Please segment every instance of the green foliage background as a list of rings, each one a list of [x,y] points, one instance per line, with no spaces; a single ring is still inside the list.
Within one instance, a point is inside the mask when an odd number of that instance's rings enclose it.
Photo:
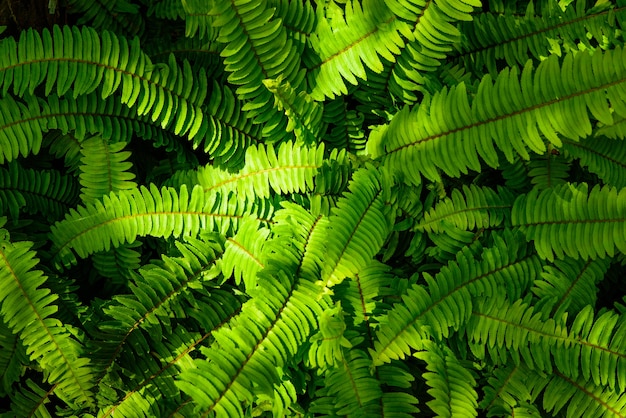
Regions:
[[[337,0],[333,1],[242,0],[71,1],[49,6],[68,23],[0,34],[0,403],[4,417],[89,416],[97,417],[294,416],[408,417],[413,416],[626,417],[626,269],[626,54],[622,29],[626,20],[626,2],[620,1]]]

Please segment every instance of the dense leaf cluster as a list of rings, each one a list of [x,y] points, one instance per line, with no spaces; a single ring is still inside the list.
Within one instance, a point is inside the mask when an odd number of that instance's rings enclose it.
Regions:
[[[101,2],[73,0],[57,5],[72,24],[0,34],[0,412],[6,416],[157,417],[317,416],[390,417],[554,416],[583,417],[626,416],[626,272],[626,50],[624,44],[626,1],[339,0],[313,1],[267,0],[120,0]]]

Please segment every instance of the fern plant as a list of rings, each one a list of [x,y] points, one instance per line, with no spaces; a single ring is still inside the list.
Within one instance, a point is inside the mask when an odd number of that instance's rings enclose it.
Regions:
[[[0,35],[0,411],[6,417],[80,416],[85,417],[314,417],[508,416],[626,417],[626,149],[626,53],[624,43],[625,1],[332,0],[318,1],[260,0],[117,0],[109,2],[62,1],[40,27],[11,27]]]

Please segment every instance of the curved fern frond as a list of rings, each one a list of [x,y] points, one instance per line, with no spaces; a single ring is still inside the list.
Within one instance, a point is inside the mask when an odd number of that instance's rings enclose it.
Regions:
[[[511,213],[512,225],[520,227],[529,241],[533,240],[537,252],[541,257],[553,262],[555,258],[562,259],[566,256],[574,258],[591,259],[610,257],[615,255],[616,250],[626,254],[626,236],[622,233],[626,220],[626,206],[622,203],[626,197],[626,189],[618,190],[609,186],[601,187],[597,184],[590,192],[586,183],[576,185],[568,184],[541,192],[535,188],[526,195],[519,196],[513,206]]]
[[[48,418],[52,416],[48,410],[47,405],[51,402],[50,395],[56,390],[54,385],[48,390],[43,389],[31,379],[27,379],[25,383],[26,387],[22,386],[10,394],[11,400],[11,412],[14,416],[25,417]]]
[[[125,284],[131,276],[131,271],[137,270],[140,266],[140,261],[141,253],[135,249],[141,246],[141,242],[136,241],[133,243],[129,243],[112,248],[108,251],[95,253],[92,257],[93,266],[98,273],[104,277],[111,279],[111,284]]]
[[[324,412],[330,416],[345,416],[349,417],[370,416],[374,417],[381,416],[381,407],[380,400],[383,395],[379,381],[370,373],[371,361],[365,352],[353,349],[346,352],[346,356],[341,365],[327,372],[324,381],[324,387],[319,390],[318,399],[311,405],[310,412],[317,414]]]
[[[257,122],[270,122],[274,125],[283,125],[273,121],[277,112],[273,107],[272,95],[263,85],[262,80],[277,78],[281,75],[295,88],[302,88],[305,75],[301,69],[300,58],[293,43],[289,38],[280,18],[276,18],[274,10],[268,6],[265,0],[251,1],[216,2],[210,12],[213,17],[211,25],[219,30],[218,42],[225,45],[220,54],[224,59],[225,68],[230,74],[227,80],[238,87],[236,91],[240,98],[248,102],[244,107]],[[205,6],[195,9],[197,2],[185,1],[187,12],[192,13],[202,12]],[[273,127],[271,132],[278,132]],[[279,121],[283,118],[279,116]]]
[[[133,166],[131,162],[125,161],[131,156],[131,151],[123,151],[128,143],[122,142],[112,143],[98,136],[86,140],[81,143],[82,163],[80,167],[81,199],[83,204],[115,191],[134,189],[138,186],[133,180],[136,176],[128,170]]]
[[[243,280],[245,290],[250,290],[256,288],[256,280],[257,272],[264,268],[263,248],[265,243],[268,239],[270,233],[269,229],[263,227],[259,228],[259,221],[252,219],[241,222],[236,234],[231,238],[227,238],[225,245],[225,250],[221,260],[221,269],[225,278],[234,277],[235,282],[238,286]]]
[[[275,8],[275,15],[281,18],[287,31],[287,35],[293,42],[293,44],[297,51],[298,55],[302,55],[307,46],[308,38],[316,26],[317,22],[317,16],[314,7],[309,0],[301,2],[294,2],[287,0],[270,0],[270,5]]]
[[[0,214],[9,214],[11,220],[17,220],[20,211],[32,214],[39,213],[52,220],[59,219],[71,207],[77,203],[78,183],[70,176],[65,176],[54,170],[42,170],[24,169],[16,163],[8,164],[8,169],[0,168]]]
[[[325,102],[322,118],[323,122],[332,127],[328,133],[321,138],[324,143],[328,144],[330,149],[345,149],[350,152],[356,154],[363,150],[365,145],[366,140],[365,131],[364,114],[353,109],[348,109],[348,103],[341,97],[331,101]]]
[[[54,26],[52,34],[45,28],[41,35],[30,29],[24,32],[17,43],[12,37],[0,41],[0,83],[4,97],[12,85],[15,96],[22,96],[27,92],[32,95],[36,87],[45,82],[45,94],[49,95],[55,85],[58,96],[62,96],[72,88],[74,98],[93,92],[102,85],[101,96],[106,98],[121,89],[121,102],[130,107],[136,106],[139,115],[149,114],[153,121],[158,121],[163,127],[174,124],[175,134],[189,134],[190,138],[196,135],[203,118],[199,107],[203,104],[207,89],[206,74],[202,69],[194,75],[189,64],[185,62],[182,70],[171,55],[168,64],[152,65],[149,57],[141,51],[138,38],[129,42],[124,38],[105,31],[100,34],[91,28],[64,27]]]
[[[431,209],[425,213],[423,219],[417,222],[416,228],[423,231],[439,233],[443,233],[449,224],[463,230],[469,230],[495,227],[504,223],[504,216],[512,206],[514,197],[507,189],[501,188],[497,192],[490,188],[471,185],[469,187],[464,185],[462,192],[458,189],[453,189],[450,196],[439,202]]]
[[[278,382],[286,361],[294,355],[316,323],[326,303],[322,296],[322,288],[315,284],[315,277],[309,278],[302,274],[301,265],[309,236],[316,225],[315,218],[299,206],[288,204],[276,213],[273,239],[266,244],[267,264],[258,274],[257,287],[251,294],[251,299],[244,304],[240,315],[224,327],[212,334],[217,342],[204,352],[208,359],[195,361],[197,368],[182,373],[177,385],[194,399],[206,416],[211,413],[240,416],[242,412],[242,402],[254,400],[253,392],[273,396],[274,384]]]
[[[81,15],[76,24],[90,26],[103,30],[109,30],[115,33],[126,34],[132,36],[141,36],[145,28],[145,23],[141,13],[139,13],[139,5],[125,0],[117,0],[108,2],[98,1],[93,2],[86,0],[69,0],[67,5],[72,13],[76,13]]]
[[[402,100],[408,103],[413,103],[416,97],[412,91],[420,90],[420,85],[429,83],[424,73],[433,72],[453,49],[452,45],[461,41],[461,33],[455,25],[461,22],[471,20],[474,7],[480,7],[480,1],[470,0],[432,0],[427,2],[411,0],[394,0],[386,3],[391,10],[401,19],[408,22],[412,25],[409,41],[397,59],[390,75],[390,90]]]
[[[349,185],[350,192],[340,199],[328,220],[329,226],[327,238],[327,247],[320,258],[323,264],[321,280],[325,286],[331,287],[339,283],[346,277],[351,277],[369,264],[374,256],[378,253],[391,230],[394,216],[385,204],[387,199],[386,193],[388,182],[379,172],[372,167],[368,167],[355,172],[352,180]]]
[[[292,86],[280,77],[277,79],[263,80],[265,87],[274,95],[275,101],[275,105],[279,111],[283,111],[289,120],[286,130],[288,132],[294,131],[295,133],[297,142],[308,144],[316,143],[318,135],[322,128],[322,116],[323,108],[321,104],[313,101],[309,95],[305,92],[296,93]]]
[[[260,198],[268,198],[274,193],[282,194],[310,192],[314,190],[316,176],[324,161],[324,145],[314,146],[297,145],[287,141],[275,147],[270,144],[266,146],[262,145],[248,147],[246,151],[245,163],[242,169],[235,173],[229,173],[210,165],[203,167],[197,171],[197,183],[207,192],[227,194],[234,191],[240,199],[256,196]],[[338,154],[334,152],[331,157],[346,159],[344,154]]]
[[[556,371],[555,375],[545,389],[543,395],[543,406],[546,411],[556,414],[567,406],[565,413],[567,417],[583,416],[587,417],[624,416],[626,413],[626,393],[595,385],[584,379],[572,379]]]
[[[466,328],[468,335],[476,345],[472,352],[478,355],[486,348],[491,352],[506,346],[509,355],[517,365],[523,360],[530,368],[551,374],[555,368],[570,379],[576,379],[580,376],[589,382],[623,392],[626,387],[626,328],[624,318],[609,310],[594,318],[593,308],[587,306],[575,317],[569,331],[565,323],[566,315],[556,319],[542,320],[543,315],[521,300],[511,303],[502,298],[498,300],[483,301],[478,303]]]
[[[234,227],[244,215],[249,215],[255,210],[261,211],[260,218],[271,213],[271,206],[255,206],[251,203],[237,203],[237,199],[224,197],[217,194],[204,193],[201,186],[196,186],[190,193],[184,184],[178,192],[172,188],[164,188],[160,190],[152,184],[149,189],[145,187],[112,193],[71,211],[64,220],[55,224],[51,229],[51,238],[55,246],[54,255],[57,262],[68,265],[76,261],[73,251],[81,258],[98,251],[107,250],[126,242],[132,243],[138,236],[173,237],[197,235],[202,230],[211,230],[217,228],[224,233]]]
[[[183,155],[183,148],[173,132],[167,131],[151,120],[149,115],[138,116],[136,108],[129,108],[121,103],[116,97],[101,98],[96,92],[73,98],[69,94],[61,98],[52,93],[44,99],[28,95],[23,99],[24,103],[15,100],[9,95],[0,99],[0,138],[4,145],[0,151],[0,162],[15,159],[20,155],[25,157],[31,154],[38,154],[42,145],[43,133],[57,128],[64,134],[72,133],[75,145],[90,134],[99,134],[105,139],[114,139],[127,142],[135,135],[152,142],[154,147],[164,147],[168,150],[175,150]],[[65,148],[69,143],[56,145]],[[205,138],[210,136],[202,131]],[[211,117],[205,114],[205,118]]]
[[[488,383],[484,388],[484,396],[478,405],[484,410],[488,411],[488,416],[503,415],[511,416],[514,412],[515,407],[521,406],[525,407],[538,395],[548,382],[547,378],[539,373],[530,369],[523,363],[518,365],[512,364],[496,368],[489,374]],[[517,413],[513,416],[517,417]]]
[[[35,258],[35,252],[31,250],[32,243],[26,242],[11,243],[3,238],[2,247],[0,251],[0,312],[9,328],[20,337],[30,359],[37,362],[47,374],[47,380],[55,386],[55,394],[64,401],[70,403],[74,402],[84,406],[93,406],[93,377],[89,362],[83,355],[83,347],[71,334],[67,328],[51,315],[58,309],[53,303],[58,297],[49,290],[41,287],[47,279],[40,270],[35,270],[39,260]]]
[[[619,27],[615,21],[622,22],[626,21],[626,9],[609,3],[599,3],[596,7],[587,8],[584,1],[577,0],[568,5],[564,10],[556,3],[549,4],[542,10],[535,11],[534,3],[529,3],[525,15],[486,13],[478,14],[471,23],[462,24],[460,28],[465,36],[459,44],[459,55],[450,58],[461,61],[476,74],[482,74],[485,66],[491,75],[497,74],[497,60],[504,60],[507,66],[524,65],[528,59],[539,60],[552,54],[560,55],[585,49],[593,49],[592,43],[604,49],[615,45],[615,30]]]
[[[414,356],[427,362],[426,371],[423,376],[430,388],[427,392],[434,398],[426,403],[438,417],[477,417],[478,397],[475,387],[476,382],[472,373],[463,366],[450,348],[427,341],[425,345],[426,350],[415,353]]]
[[[539,305],[544,303],[552,306],[552,313],[558,316],[560,312],[568,312],[572,314],[578,314],[586,305],[595,306],[597,297],[597,283],[603,279],[610,263],[606,260],[578,260],[569,258],[564,260],[555,260],[553,266],[545,265],[540,279],[535,280],[532,291],[540,300]]]
[[[542,155],[531,155],[530,160],[526,162],[527,168],[527,174],[533,186],[541,190],[561,185],[567,182],[571,166],[570,159],[560,154],[560,152],[549,143],[547,147],[548,152]]]
[[[456,255],[456,260],[449,263],[434,277],[424,272],[427,287],[417,284],[412,286],[402,298],[404,302],[396,304],[388,313],[386,318],[380,318],[381,324],[372,354],[374,365],[378,365],[394,359],[404,358],[412,349],[424,350],[424,341],[433,338],[438,341],[448,336],[451,328],[458,330],[470,319],[474,299],[482,295],[495,295],[501,292],[518,297],[528,288],[541,269],[538,258],[530,252],[528,246],[519,243],[519,234],[508,234],[501,238],[495,235],[493,247],[484,249],[478,261],[468,248],[463,249]]]
[[[608,139],[600,136],[586,139],[582,141],[578,142],[563,140],[563,150],[573,157],[579,160],[581,165],[602,179],[605,184],[621,188],[626,187],[626,141]]]
[[[246,113],[242,111],[242,104],[227,86],[220,86],[215,82],[206,107],[207,116],[203,122],[199,134],[194,139],[193,144],[194,148],[203,143],[204,152],[210,155],[215,164],[235,170],[241,167],[246,149],[252,145],[261,142],[261,130],[259,125],[255,125]]]
[[[12,385],[19,380],[24,370],[24,366],[28,364],[28,357],[24,348],[19,338],[7,325],[2,318],[0,321],[0,396],[4,397],[13,391]]]
[[[498,154],[494,148],[495,144],[511,162],[517,153],[525,159],[529,158],[527,148],[539,154],[546,152],[546,145],[541,134],[554,146],[560,147],[562,142],[557,133],[574,140],[588,136],[592,129],[590,116],[606,124],[613,124],[612,107],[619,116],[626,112],[623,91],[626,87],[626,71],[614,64],[624,60],[625,50],[618,48],[606,52],[567,54],[559,68],[558,57],[551,56],[540,64],[534,73],[529,62],[519,77],[517,67],[501,71],[494,84],[488,74],[483,78],[471,103],[464,83],[443,90],[410,111],[406,108],[394,117],[387,128],[370,137],[368,148],[373,156],[381,160],[385,165],[399,169],[410,183],[419,184],[422,175],[436,182],[440,178],[439,169],[455,178],[469,170],[481,171],[479,156],[489,165],[495,168],[498,164]]]
[[[314,62],[308,63],[309,70],[308,79],[312,90],[310,95],[316,100],[322,100],[326,97],[333,99],[337,96],[347,94],[346,80],[352,85],[357,85],[357,77],[364,80],[366,76],[364,64],[375,72],[380,72],[384,69],[380,57],[394,62],[394,56],[400,53],[400,48],[404,47],[405,42],[400,33],[409,33],[410,29],[407,24],[399,20],[383,2],[378,0],[368,0],[364,2],[350,1],[346,3],[345,18],[333,19],[318,18],[318,23],[314,33],[310,36],[310,41],[316,53]]]
[[[111,407],[107,408],[109,414],[113,412],[120,413],[120,403],[126,409],[139,399],[128,400],[141,389],[158,392],[157,397],[173,392],[178,392],[173,383],[174,370],[166,371],[197,345],[208,338],[213,330],[240,309],[241,300],[224,289],[212,289],[211,281],[219,274],[214,264],[217,253],[221,248],[215,243],[193,240],[187,244],[177,243],[177,249],[182,253],[181,257],[164,257],[161,263],[153,263],[140,269],[130,287],[131,293],[126,295],[116,295],[111,302],[101,308],[105,315],[99,323],[99,332],[93,355],[102,375],[100,379],[101,390],[108,385],[117,390],[119,367],[127,374],[135,376],[133,380],[137,387],[120,398],[115,396],[107,402]],[[194,318],[204,330],[203,335],[187,332],[185,328],[177,327],[175,320]],[[169,357],[172,349],[164,344],[171,345],[181,354],[164,367],[160,359]],[[150,355],[146,360],[143,350],[148,347],[157,353],[157,359]],[[144,366],[152,373],[145,373]],[[173,345],[179,340],[182,345]],[[190,363],[187,357],[185,364]]]

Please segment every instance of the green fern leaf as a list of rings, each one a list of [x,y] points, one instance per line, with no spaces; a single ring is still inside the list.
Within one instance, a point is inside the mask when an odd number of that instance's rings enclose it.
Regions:
[[[491,75],[497,74],[497,60],[504,60],[508,66],[524,65],[528,59],[538,60],[552,54],[560,55],[584,49],[591,49],[593,43],[604,49],[614,46],[616,42],[614,31],[616,25],[612,20],[616,18],[622,23],[625,19],[625,12],[622,8],[615,10],[615,6],[607,2],[587,9],[583,0],[569,3],[564,11],[559,4],[552,2],[545,2],[546,8],[529,2],[525,15],[521,16],[513,13],[481,13],[470,23],[463,24],[460,28],[464,35],[463,41],[459,43],[459,51],[457,59],[463,61],[464,65],[477,74],[482,74],[485,66]]]
[[[16,163],[10,163],[7,169],[0,169],[0,213],[9,214],[11,219],[15,221],[19,218],[19,211],[30,214],[40,213],[48,219],[54,220],[59,218],[71,207],[76,203],[77,191],[77,184],[72,177],[62,175],[57,171],[51,170],[41,171],[23,168]]]
[[[575,142],[567,140],[563,140],[563,150],[573,157],[579,160],[581,165],[600,177],[605,184],[621,188],[626,187],[626,142],[613,140],[601,136],[586,139],[580,142]]]
[[[296,145],[290,142],[286,142],[275,147],[271,145],[249,146],[246,151],[245,164],[242,169],[235,173],[229,173],[209,165],[198,170],[197,177],[197,184],[201,185],[206,192],[217,192],[225,194],[235,192],[242,200],[251,197],[268,198],[274,193],[283,194],[314,191],[316,176],[324,161],[324,145],[314,146]],[[345,160],[345,154],[339,154],[335,152],[330,157]]]
[[[219,29],[218,41],[224,45],[220,55],[224,58],[225,70],[230,73],[228,81],[238,86],[237,93],[240,98],[248,102],[244,107],[257,122],[269,122],[274,127],[267,127],[268,131],[281,135],[285,132],[280,132],[284,124],[283,117],[272,107],[272,94],[263,86],[263,80],[276,78],[281,75],[296,89],[301,89],[304,75],[300,68],[300,58],[280,19],[275,18],[273,9],[268,7],[265,0],[256,0],[252,3],[240,1],[215,3],[209,14],[214,17],[210,25]],[[206,6],[188,0],[184,3],[188,14],[206,14]],[[254,60],[245,59],[249,56],[255,56]]]
[[[566,256],[575,258],[592,259],[614,256],[616,249],[622,253],[626,252],[626,237],[618,232],[625,221],[624,206],[618,203],[626,198],[626,190],[618,191],[614,188],[607,186],[601,187],[597,185],[589,192],[587,183],[576,185],[569,184],[539,192],[536,188],[526,195],[520,196],[514,203],[511,214],[513,226],[519,226],[524,232],[528,240],[533,240],[536,250],[541,257],[552,261],[556,258],[562,259]]]
[[[52,227],[51,238],[55,245],[54,256],[58,263],[67,265],[76,262],[72,248],[81,259],[92,253],[116,247],[125,242],[132,243],[139,236],[173,237],[197,235],[202,230],[212,230],[216,228],[225,233],[236,225],[239,218],[250,213],[254,210],[259,210],[265,216],[270,214],[273,207],[240,203],[234,198],[227,199],[217,194],[204,193],[201,186],[195,186],[190,194],[184,185],[177,191],[171,187],[159,190],[152,184],[149,189],[145,187],[117,192],[106,195],[100,200],[93,201],[70,212],[63,221],[59,222]]]
[[[321,123],[322,119],[323,108],[319,103],[313,102],[310,96],[304,92],[297,93],[288,82],[284,81],[280,77],[274,80],[263,80],[265,87],[274,95],[275,101],[275,105],[279,111],[284,111],[285,115],[289,118],[289,122],[286,128],[287,132],[295,131],[297,141],[307,144],[312,144],[316,142],[322,127]]]
[[[498,154],[494,148],[494,143],[511,162],[517,153],[525,159],[529,158],[527,148],[539,154],[546,153],[546,146],[540,132],[553,146],[562,147],[558,133],[574,141],[586,137],[592,132],[590,116],[606,124],[614,123],[610,106],[620,115],[625,105],[620,92],[626,79],[621,71],[613,71],[615,62],[623,61],[624,50],[618,48],[605,53],[566,55],[560,68],[557,57],[552,56],[540,64],[534,74],[529,61],[519,77],[517,67],[503,70],[493,84],[489,75],[483,77],[471,105],[464,83],[443,90],[410,111],[406,108],[395,116],[387,127],[369,138],[368,150],[385,165],[401,172],[409,183],[420,184],[421,175],[436,181],[440,179],[439,169],[454,178],[470,170],[481,171],[480,156],[489,166],[498,166]],[[587,75],[592,68],[598,69],[594,76],[578,80],[578,75]]]
[[[573,380],[581,376],[587,381],[591,381],[595,384],[622,391],[626,388],[626,351],[624,318],[610,311],[605,312],[594,319],[593,309],[588,305],[574,319],[569,332],[566,328],[565,315],[555,319],[542,320],[543,315],[521,300],[511,303],[502,298],[498,300],[485,301],[479,304],[467,326],[468,335],[483,351],[486,346],[490,351],[495,347],[505,347],[515,363],[519,364],[522,359],[531,368],[541,372],[552,373],[554,368]],[[480,354],[475,347],[474,354]]]
[[[576,417],[581,416],[588,417],[623,416],[626,412],[626,394],[591,384],[589,381],[581,379],[571,379],[557,372],[546,388],[543,395],[543,405],[546,411],[556,414],[560,411],[567,405],[565,416],[570,417]]]
[[[331,99],[348,92],[344,79],[353,85],[357,85],[357,77],[364,80],[366,76],[364,64],[375,72],[382,72],[383,66],[380,56],[392,62],[405,43],[400,34],[410,32],[409,25],[396,18],[383,1],[369,0],[364,2],[348,1],[345,10],[345,19],[319,19],[315,32],[310,36],[310,41],[316,53],[315,61],[309,64],[308,80],[312,88],[311,96],[316,100],[322,100],[325,96]]]
[[[426,350],[415,353],[414,356],[426,362],[428,371],[422,374],[430,388],[427,392],[434,398],[426,404],[440,417],[474,417],[478,415],[477,409],[478,405],[477,400],[478,396],[475,390],[476,382],[472,374],[460,362],[448,347],[441,347],[429,341],[424,343]]]
[[[53,303],[58,297],[47,289],[41,287],[47,279],[40,270],[34,270],[39,261],[35,258],[35,252],[30,250],[32,243],[26,242],[11,243],[3,239],[0,255],[0,312],[10,329],[19,335],[29,357],[40,365],[47,373],[49,382],[55,385],[55,393],[66,402],[74,402],[86,406],[93,406],[93,376],[88,360],[82,356],[82,348],[80,343],[72,337],[69,330],[51,315],[59,309]]]
[[[469,0],[462,1],[448,0],[436,0],[427,2],[411,0],[395,0],[386,2],[388,6],[397,16],[411,25],[411,35],[408,42],[402,52],[397,58],[391,74],[389,87],[392,93],[406,102],[410,103],[414,102],[416,97],[414,91],[420,90],[420,85],[429,83],[423,74],[435,70],[453,49],[452,45],[461,42],[461,33],[455,25],[459,22],[472,20],[472,12],[474,7],[480,7],[480,2]]]
[[[322,281],[328,288],[341,282],[344,278],[353,276],[370,263],[372,259],[380,250],[390,231],[393,222],[392,215],[385,205],[386,181],[375,169],[371,167],[356,171],[349,186],[350,192],[337,202],[337,207],[329,218],[329,227],[327,239],[327,246],[324,250],[324,255],[320,257],[324,266],[322,272]]]
[[[384,325],[380,327],[372,354],[374,365],[378,365],[394,359],[404,358],[412,349],[420,350],[424,349],[424,341],[433,338],[438,341],[449,336],[451,328],[458,331],[470,318],[474,299],[484,295],[489,296],[504,292],[514,297],[519,297],[529,288],[533,280],[540,273],[540,265],[537,257],[531,254],[526,246],[519,242],[519,234],[506,234],[502,238],[494,236],[494,246],[483,250],[480,262],[467,247],[463,249],[456,255],[456,260],[447,264],[434,278],[425,272],[424,277],[428,286],[414,285],[402,297],[403,303],[396,304],[381,321]]]
[[[81,16],[76,24],[88,26],[117,33],[127,34],[133,36],[141,36],[145,29],[145,23],[141,13],[139,13],[139,5],[125,0],[117,0],[113,2],[94,2],[83,0],[69,0],[68,5],[73,11]]]
[[[285,208],[277,212],[275,218],[275,237],[266,244],[267,262],[265,268],[258,273],[257,288],[251,293],[251,299],[243,305],[241,314],[224,327],[212,334],[216,342],[204,352],[208,359],[194,361],[197,367],[181,374],[181,380],[176,383],[184,392],[188,393],[205,413],[228,414],[235,417],[242,414],[242,402],[253,399],[253,392],[273,396],[275,383],[279,380],[286,361],[294,355],[317,321],[326,302],[321,298],[322,290],[315,282],[315,277],[307,278],[301,267],[302,258],[311,230],[318,227],[312,215],[297,205],[287,204]]]
[[[540,299],[540,303],[546,303],[553,306],[552,313],[563,312],[567,311],[571,314],[576,314],[588,305],[595,306],[597,297],[597,283],[602,280],[609,266],[608,260],[579,260],[568,258],[564,260],[555,260],[553,266],[544,266],[544,271],[541,275],[541,279],[535,280],[532,291]]]
[[[320,398],[309,408],[312,413],[320,412],[327,408],[326,403],[332,405],[332,411],[329,415],[353,417],[366,416],[381,416],[380,411],[381,407],[380,400],[383,394],[378,380],[370,374],[371,361],[362,350],[351,350],[346,352],[346,357],[340,365],[327,373],[324,379],[324,386],[320,393]]]
[[[224,254],[221,260],[221,267],[224,277],[234,277],[235,282],[238,286],[243,280],[245,289],[254,289],[256,286],[256,276],[258,271],[264,268],[264,262],[263,251],[264,245],[268,238],[270,230],[266,228],[259,228],[259,221],[252,219],[241,222],[236,234],[233,237],[226,240]]]
[[[55,387],[48,390],[43,389],[31,379],[27,379],[25,383],[26,387],[22,386],[17,390],[11,394],[11,415],[22,417],[51,418],[52,416],[48,410],[47,406],[51,401],[50,396]]]
[[[207,89],[206,73],[201,69],[194,77],[190,65],[186,61],[181,69],[171,55],[168,64],[152,65],[148,56],[141,51],[138,38],[129,42],[124,39],[104,30],[100,35],[92,28],[62,27],[54,26],[52,34],[45,28],[40,36],[31,29],[24,31],[18,43],[12,38],[5,38],[0,45],[0,56],[4,57],[0,64],[0,85],[5,96],[12,85],[15,96],[22,96],[27,92],[32,95],[36,87],[45,82],[45,95],[49,94],[55,85],[58,96],[62,96],[72,88],[74,98],[92,92],[101,85],[101,98],[106,98],[121,89],[121,102],[130,107],[137,106],[139,116],[148,114],[163,127],[174,124],[174,133],[195,136],[202,122],[202,113],[199,107],[203,104]]]
[[[439,202],[430,210],[424,213],[424,218],[417,222],[416,229],[423,231],[441,233],[445,232],[448,225],[453,225],[458,228],[464,230],[482,229],[496,227],[504,222],[504,215],[511,208],[514,197],[508,190],[501,188],[497,194],[493,189],[471,185],[469,187],[464,185],[462,192],[456,188],[452,190],[451,196]]]
[[[23,372],[23,368],[28,364],[28,357],[18,335],[14,334],[4,321],[3,319],[0,323],[0,396],[4,397],[13,392],[12,385],[19,380]]]
[[[131,154],[129,151],[123,151],[127,144],[123,142],[111,143],[100,137],[93,137],[81,143],[82,163],[80,167],[81,199],[83,203],[99,198],[114,191],[127,190],[138,187],[133,180],[135,176],[132,172],[128,171],[132,166],[131,162],[126,161]]]

